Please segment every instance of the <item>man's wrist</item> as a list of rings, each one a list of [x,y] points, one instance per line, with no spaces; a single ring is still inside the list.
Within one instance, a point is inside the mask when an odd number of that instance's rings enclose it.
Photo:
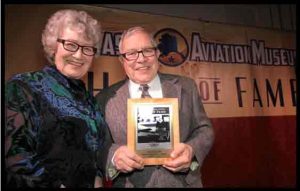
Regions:
[[[111,163],[108,168],[107,171],[108,171],[108,175],[109,179],[113,180],[113,179],[117,177],[120,172],[120,171],[117,170],[115,166],[114,160],[115,156],[115,154],[114,152],[112,159],[111,158]]]
[[[199,163],[197,161],[194,151],[193,147],[189,144],[187,144],[189,147],[191,151],[192,158],[190,166],[190,170],[193,171],[194,171],[199,167]]]
[[[199,166],[199,163],[195,160],[193,160],[190,165],[190,169],[191,171],[195,171]]]
[[[114,160],[115,156],[115,153],[114,153],[112,158],[111,161],[112,165],[115,166]]]

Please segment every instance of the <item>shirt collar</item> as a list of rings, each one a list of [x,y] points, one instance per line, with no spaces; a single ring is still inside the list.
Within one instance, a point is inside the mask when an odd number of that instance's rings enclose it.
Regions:
[[[139,98],[141,93],[140,89],[139,91],[140,84],[136,83],[129,79],[129,89],[130,97],[133,98]],[[159,91],[161,90],[161,86],[160,79],[158,75],[157,73],[153,80],[146,84],[149,86],[149,89],[150,95],[152,91]]]

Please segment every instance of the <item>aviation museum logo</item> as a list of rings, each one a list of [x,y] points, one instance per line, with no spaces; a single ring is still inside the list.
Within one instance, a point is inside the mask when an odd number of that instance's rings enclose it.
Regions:
[[[187,42],[184,36],[180,33],[174,29],[170,28],[160,29],[154,36],[154,40],[155,39],[158,45],[158,49],[160,50],[161,54],[159,57],[159,60],[162,64],[173,67],[181,65],[186,60],[189,53],[189,50]]]

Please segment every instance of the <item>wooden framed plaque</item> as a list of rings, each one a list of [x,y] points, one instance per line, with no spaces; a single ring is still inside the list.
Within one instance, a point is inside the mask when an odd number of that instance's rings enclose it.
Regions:
[[[170,153],[173,149],[175,145],[179,143],[179,129],[178,106],[178,98],[142,98],[140,99],[128,99],[127,104],[127,116],[128,114],[127,123],[127,142],[128,148],[132,150],[144,158],[145,165],[161,165],[164,161],[170,157]]]

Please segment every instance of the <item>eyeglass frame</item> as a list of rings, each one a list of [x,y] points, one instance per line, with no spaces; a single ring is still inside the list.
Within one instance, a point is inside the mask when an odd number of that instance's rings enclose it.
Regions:
[[[145,57],[150,57],[154,55],[155,55],[155,51],[159,48],[155,47],[148,47],[150,48],[145,48],[139,51],[126,52],[121,54],[120,55],[128,61],[133,61],[138,59],[140,53],[143,53],[141,54]],[[147,49],[151,49],[154,50],[154,54],[149,56],[145,56],[143,51]],[[132,52],[137,53],[137,57],[134,59],[128,59],[126,56],[127,53],[134,53]]]
[[[57,41],[57,42],[62,43],[64,49],[71,52],[77,52],[80,47],[82,52],[82,53],[87,56],[94,56],[96,54],[97,50],[98,49],[92,46],[83,46],[78,44],[78,43],[68,40],[58,38]],[[65,43],[66,41],[70,42],[76,45],[77,45],[77,49],[73,51],[73,50],[68,49],[65,47]],[[83,51],[85,47],[90,48],[94,49],[93,50],[93,54],[91,55],[87,54]]]

